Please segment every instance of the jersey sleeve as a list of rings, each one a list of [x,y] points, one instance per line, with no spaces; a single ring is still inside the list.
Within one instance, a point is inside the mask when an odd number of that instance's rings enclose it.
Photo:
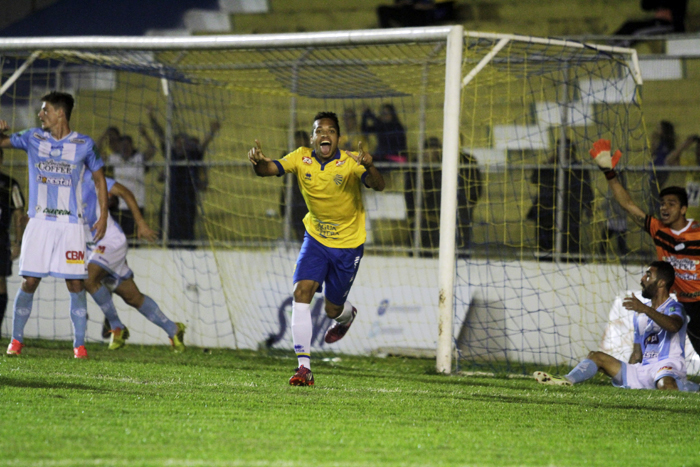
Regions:
[[[301,150],[306,148],[298,148],[298,149],[288,154],[281,159],[273,161],[277,165],[279,172],[278,176],[282,176],[286,173],[297,173],[297,168],[302,157],[302,152]]]
[[[348,157],[348,163],[354,164],[353,170],[353,174],[358,178],[359,178],[362,183],[366,185],[365,180],[368,174],[366,167],[363,166],[350,157]],[[355,152],[351,152],[352,155],[357,157],[359,153]]]
[[[28,147],[28,140],[32,133],[32,129],[27,129],[22,131],[14,133],[10,136],[10,140],[11,144],[14,148],[21,149],[27,151]]]
[[[666,308],[665,313],[666,315],[673,316],[679,316],[683,319],[685,320],[685,312],[684,308],[682,304],[678,302],[676,302],[671,304]]]
[[[112,179],[114,178],[106,177],[106,181],[107,191],[109,193],[116,183],[116,180]]]
[[[655,236],[656,232],[660,229],[661,225],[660,221],[653,216],[647,215],[644,222],[644,230],[648,233],[653,237]]]
[[[91,172],[95,172],[100,169],[104,167],[104,163],[102,159],[96,151],[94,141],[91,139],[89,139],[87,144],[91,145],[88,149],[86,156],[85,163]]]

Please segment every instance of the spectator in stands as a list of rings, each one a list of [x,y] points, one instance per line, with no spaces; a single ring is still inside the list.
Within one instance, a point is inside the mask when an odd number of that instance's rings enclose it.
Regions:
[[[619,256],[624,256],[628,254],[629,250],[626,241],[626,233],[628,228],[627,221],[627,214],[621,206],[615,200],[612,192],[609,188],[605,201],[606,225],[603,229],[602,234],[603,241],[600,246],[600,254],[605,255],[607,251],[607,247],[610,246],[610,251],[613,252],[611,241],[615,240],[617,247],[617,252]],[[618,175],[623,186],[626,185],[624,173],[620,172]]]
[[[471,249],[471,236],[473,221],[473,213],[477,203],[482,194],[483,188],[482,176],[476,159],[472,154],[462,151],[460,154],[460,166],[458,184],[458,215],[457,219],[458,239],[457,246],[459,250],[458,257],[468,257]]]
[[[577,157],[576,145],[567,138],[564,147],[564,152],[562,156],[559,140],[556,145],[556,155],[551,157],[547,162],[547,166],[538,169],[532,174],[531,181],[538,189],[538,194],[527,216],[528,220],[536,221],[537,237],[537,246],[541,252],[550,253],[555,251],[554,236],[556,229],[556,217],[557,183],[560,167],[562,172],[564,186],[562,195],[563,199],[562,252],[574,254],[579,254],[581,245],[580,230],[580,225],[583,213],[591,216],[592,211],[593,191],[591,186],[589,174]]]
[[[147,149],[141,153],[134,147],[133,138],[128,135],[121,136],[121,150],[116,153],[112,153],[106,161],[108,166],[112,168],[113,178],[133,193],[141,213],[145,213],[146,191],[146,185],[145,176],[148,169],[144,164],[152,159],[157,149],[144,126],[140,126],[139,130],[147,145]],[[136,233],[133,214],[124,200],[120,197],[116,218],[128,239],[133,239]]]
[[[373,152],[374,162],[395,162],[402,163],[407,161],[407,144],[405,128],[400,121],[396,112],[395,108],[392,104],[386,103],[381,106],[380,114],[378,118],[369,108],[365,109],[362,116],[361,129],[364,134],[376,134],[377,146]]]
[[[653,11],[653,17],[645,20],[630,20],[626,22],[616,31],[613,34],[617,36],[632,36],[659,35],[673,33],[681,33],[685,32],[685,19],[688,0],[641,0],[641,7],[643,11]],[[634,45],[637,41],[633,39],[622,39],[612,42],[616,45],[626,47]]]
[[[687,380],[685,361],[685,350],[687,319],[683,305],[670,297],[670,291],[675,279],[675,271],[670,263],[663,261],[653,261],[645,272],[641,280],[642,297],[648,300],[643,303],[634,295],[626,297],[623,302],[623,307],[636,312],[633,319],[634,325],[634,341],[632,353],[627,363],[621,361],[612,356],[600,351],[593,351],[564,377],[556,377],[537,370],[533,375],[539,383],[549,385],[570,386],[593,378],[599,370],[611,377],[613,386],[629,389],[644,389],[677,390],[695,392],[699,389],[698,384]]]
[[[339,143],[340,150],[357,151],[358,149],[358,144],[362,143],[363,148],[369,149],[370,145],[366,136],[362,131],[354,108],[349,107],[344,109],[343,116],[343,123],[346,130],[340,138]]]
[[[170,160],[174,164],[170,166],[169,191],[168,216],[167,227],[165,223],[165,199],[161,206],[162,224],[163,230],[167,229],[167,237],[169,241],[182,242],[191,242],[184,247],[193,248],[192,242],[195,238],[195,227],[198,199],[198,193],[207,187],[206,172],[203,167],[191,163],[199,163],[203,161],[206,150],[220,128],[220,122],[212,121],[210,125],[210,130],[203,140],[185,133],[177,133],[172,141]],[[166,141],[164,129],[158,122],[153,108],[149,108],[149,117],[152,128],[160,143],[162,152],[165,156]],[[179,246],[173,243],[173,247]]]
[[[681,146],[676,147],[676,135],[674,126],[670,121],[661,120],[652,135],[652,169],[649,181],[650,187],[650,203],[649,207],[652,212],[657,212],[659,207],[659,191],[669,178],[670,172],[664,171],[656,171],[658,167],[677,166],[680,164],[680,158],[682,154],[693,143],[693,136],[689,137]]]
[[[382,5],[377,8],[377,12],[380,28],[426,26],[448,22],[455,20],[454,1],[448,0],[395,0],[393,5]]]
[[[690,138],[696,143],[694,158],[683,165],[692,165],[694,170],[688,170],[686,178],[686,190],[688,194],[688,209],[686,213],[686,217],[691,219],[700,220],[700,136],[695,135]]]
[[[429,137],[425,143],[425,156],[422,177],[422,200],[420,233],[421,237],[421,247],[433,251],[421,253],[421,256],[432,257],[439,246],[440,207],[441,203],[442,153],[442,145],[438,137]],[[467,257],[471,236],[471,227],[473,216],[473,210],[482,192],[481,174],[475,158],[467,153],[461,153],[457,197],[458,208],[457,213],[457,247],[461,250],[459,256]],[[405,198],[409,220],[412,227],[415,221],[416,211],[416,192],[417,170],[408,170],[406,174],[405,187]]]
[[[106,155],[110,155],[121,152],[121,135],[120,130],[116,127],[110,125],[100,137],[97,142],[97,147],[100,153],[103,157]]]
[[[291,229],[298,241],[303,241],[304,238],[305,228],[303,220],[308,212],[307,206],[300,189],[296,178],[292,178],[292,195],[290,203],[291,209]],[[309,147],[310,141],[308,132],[301,130],[295,132],[295,138],[294,149],[301,147]],[[280,202],[280,214],[284,222],[286,212],[286,198],[287,192],[286,183],[282,186]],[[288,153],[286,152],[281,156],[283,157]]]

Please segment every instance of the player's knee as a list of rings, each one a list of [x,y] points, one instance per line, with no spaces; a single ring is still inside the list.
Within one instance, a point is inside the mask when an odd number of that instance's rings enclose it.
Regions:
[[[679,390],[676,380],[672,377],[668,376],[662,378],[656,383],[657,389],[662,390]]]
[[[26,293],[34,293],[38,287],[40,283],[41,279],[34,277],[24,277],[21,285],[21,289]]]
[[[596,365],[600,367],[604,366],[605,362],[605,357],[607,357],[608,356],[604,353],[599,351],[590,351],[587,357],[588,359],[593,361]]]

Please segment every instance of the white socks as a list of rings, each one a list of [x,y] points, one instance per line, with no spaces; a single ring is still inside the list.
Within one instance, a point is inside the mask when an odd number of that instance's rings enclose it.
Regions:
[[[304,366],[310,370],[310,357],[312,333],[313,332],[310,308],[310,304],[292,302],[292,321],[291,326],[295,352],[297,356],[299,367]]]

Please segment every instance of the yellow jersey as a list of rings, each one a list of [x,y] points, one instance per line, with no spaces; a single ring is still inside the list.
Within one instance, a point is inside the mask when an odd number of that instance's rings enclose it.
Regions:
[[[338,150],[335,156],[323,164],[310,148],[301,147],[275,162],[280,170],[280,175],[287,173],[294,173],[309,211],[304,218],[304,224],[308,233],[325,246],[333,248],[357,248],[366,241],[365,212],[362,200],[361,186],[367,173],[365,168],[345,153]]]

